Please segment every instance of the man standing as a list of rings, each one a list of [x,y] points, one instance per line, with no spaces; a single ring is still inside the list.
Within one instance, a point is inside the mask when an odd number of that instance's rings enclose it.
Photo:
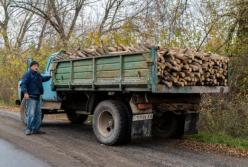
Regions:
[[[24,95],[24,98],[27,102],[27,109],[26,107],[27,113],[27,126],[25,132],[26,135],[36,134],[40,134],[45,133],[40,130],[42,121],[41,102],[40,96],[42,95],[44,91],[43,89],[42,82],[48,81],[51,77],[49,76],[40,76],[42,75],[38,72],[39,64],[39,63],[35,61],[32,61],[30,65],[30,69],[23,76],[21,83],[21,90]]]

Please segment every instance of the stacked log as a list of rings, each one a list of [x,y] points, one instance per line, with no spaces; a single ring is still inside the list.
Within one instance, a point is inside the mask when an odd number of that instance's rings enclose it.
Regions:
[[[97,57],[105,55],[113,55],[133,53],[148,51],[150,50],[144,46],[135,46],[133,45],[129,46],[119,45],[117,46],[100,47],[92,46],[90,47],[85,49],[81,49],[79,48],[75,50],[71,51],[67,51],[54,59],[57,60],[62,60],[75,59],[91,57]]]
[[[157,75],[159,80],[158,83],[163,84],[170,88],[174,86],[178,87],[191,86],[226,86],[227,82],[228,58],[220,56],[216,54],[198,52],[195,50],[187,48],[185,49],[174,48],[170,49],[156,47],[158,48],[157,55]],[[134,53],[141,52],[149,52],[149,49],[153,46],[147,45],[141,45],[137,46],[131,45],[132,46],[117,45],[119,46],[98,47],[94,46],[84,49],[78,49],[73,51],[65,52],[56,58],[55,60],[60,60],[77,59],[91,57],[95,57],[107,55],[114,55]]]
[[[220,56],[216,54],[208,53],[197,52],[196,50],[190,49],[183,49],[175,48],[173,49],[162,49],[158,50],[158,57],[157,64],[159,83],[165,85],[170,88],[173,86],[181,87],[186,86],[227,86],[228,64],[228,58]]]

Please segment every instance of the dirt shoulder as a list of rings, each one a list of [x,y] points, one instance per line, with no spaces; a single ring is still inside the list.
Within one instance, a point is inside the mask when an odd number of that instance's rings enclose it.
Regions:
[[[11,112],[19,112],[19,106],[14,106],[16,105],[11,106],[5,105],[0,105],[0,110],[4,111],[8,112],[6,111]]]
[[[248,158],[248,151],[247,149],[243,149],[231,147],[224,144],[210,144],[202,142],[197,141],[193,139],[186,139],[179,141],[179,145],[182,147],[196,151],[200,152],[204,152],[211,153],[211,152],[228,155],[231,156],[239,157]]]

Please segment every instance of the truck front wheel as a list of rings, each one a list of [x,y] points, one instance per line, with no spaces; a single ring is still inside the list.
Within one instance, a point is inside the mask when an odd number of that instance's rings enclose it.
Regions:
[[[26,122],[27,118],[27,108],[26,110],[27,106],[27,100],[22,99],[24,100],[21,101],[20,108],[20,117],[23,124],[26,125],[27,121]]]
[[[94,112],[93,121],[93,129],[96,137],[99,142],[103,144],[110,145],[123,144],[128,142],[130,138],[131,133],[130,129],[131,125],[130,115],[128,112],[127,108],[122,102],[114,100],[106,100],[101,102],[97,105],[97,106]]]

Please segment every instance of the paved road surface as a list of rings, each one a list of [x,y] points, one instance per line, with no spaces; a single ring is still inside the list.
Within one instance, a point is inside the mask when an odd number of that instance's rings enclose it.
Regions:
[[[49,167],[51,166],[28,153],[21,150],[19,150],[13,146],[13,145],[5,141],[0,139],[0,167]]]
[[[18,157],[13,154],[13,161],[19,161],[19,157],[25,159],[30,156],[30,161],[36,162],[39,164],[45,163],[44,167],[48,164],[52,167],[81,167],[85,166],[94,167],[100,166],[115,167],[149,167],[153,166],[160,167],[206,167],[210,166],[221,167],[248,167],[248,159],[238,158],[210,153],[196,152],[178,147],[176,144],[177,142],[173,140],[155,139],[145,139],[137,140],[125,146],[112,147],[99,144],[95,138],[91,127],[85,125],[77,126],[73,126],[66,122],[45,122],[42,129],[48,133],[44,135],[25,136],[23,132],[24,127],[16,114],[10,114],[0,110],[0,139],[7,141],[15,145],[16,149],[24,151],[22,156]],[[4,150],[9,149],[8,154],[12,154],[11,151],[14,147],[6,145]],[[0,143],[0,157],[5,156]],[[1,162],[0,167],[2,167]]]

